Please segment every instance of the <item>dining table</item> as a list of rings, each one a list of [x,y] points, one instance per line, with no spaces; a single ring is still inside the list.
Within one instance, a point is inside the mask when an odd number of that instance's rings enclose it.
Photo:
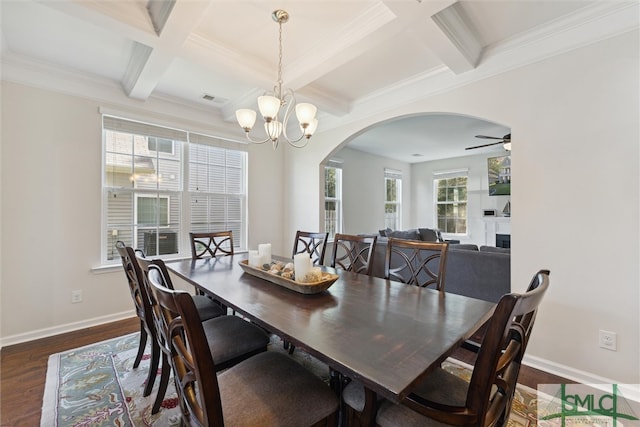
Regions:
[[[241,315],[320,360],[342,376],[358,381],[365,386],[367,403],[363,415],[366,424],[373,424],[375,417],[375,403],[379,396],[397,403],[402,401],[416,385],[434,370],[456,349],[490,318],[495,307],[494,303],[477,299],[323,266],[322,271],[339,276],[328,289],[318,293],[306,294],[291,290],[247,272],[239,263],[248,261],[246,252],[229,256],[179,261],[166,263],[169,271]]]

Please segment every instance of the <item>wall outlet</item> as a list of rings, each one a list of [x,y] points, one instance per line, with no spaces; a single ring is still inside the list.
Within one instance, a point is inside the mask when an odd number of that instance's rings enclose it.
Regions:
[[[617,333],[613,332],[601,330],[599,332],[599,347],[613,351],[617,351]]]
[[[72,290],[71,293],[71,302],[74,303],[78,303],[82,302],[82,290]]]

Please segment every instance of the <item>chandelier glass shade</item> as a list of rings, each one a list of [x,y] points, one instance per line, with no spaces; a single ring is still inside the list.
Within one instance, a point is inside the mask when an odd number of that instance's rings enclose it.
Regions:
[[[255,110],[247,109],[240,109],[236,111],[236,117],[239,125],[245,132],[247,139],[251,142],[260,144],[271,141],[275,150],[281,137],[294,147],[300,148],[305,146],[317,128],[319,122],[316,118],[317,108],[309,103],[296,103],[294,91],[290,89],[282,90],[282,24],[288,22],[289,14],[283,10],[277,10],[272,13],[273,20],[279,24],[279,47],[278,80],[272,92],[268,92],[258,98],[258,108],[264,121],[264,127],[267,137],[263,140],[255,140],[249,135],[256,122],[257,114]],[[287,128],[290,116],[294,107],[300,130],[299,135],[291,138],[287,133]]]

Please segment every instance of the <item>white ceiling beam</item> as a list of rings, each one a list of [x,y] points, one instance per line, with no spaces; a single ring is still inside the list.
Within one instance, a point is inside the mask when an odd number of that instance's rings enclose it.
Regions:
[[[466,20],[458,4],[455,3],[433,15],[418,26],[414,26],[415,31],[418,36],[433,53],[454,73],[459,74],[474,69],[480,60],[483,48],[476,34]]]
[[[137,99],[145,100],[149,97],[173,61],[180,53],[180,49],[199,23],[211,3],[199,1],[191,1],[175,2],[171,0],[150,0],[148,7],[150,16],[154,22],[154,27],[160,30],[157,41],[153,46],[149,46],[150,50],[137,45],[123,79],[123,86],[128,96]]]
[[[148,0],[147,8],[155,31],[157,35],[160,35],[168,19],[175,4],[175,0]]]

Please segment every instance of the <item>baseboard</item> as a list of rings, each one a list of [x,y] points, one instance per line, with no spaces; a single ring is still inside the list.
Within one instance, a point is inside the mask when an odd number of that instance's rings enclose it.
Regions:
[[[533,356],[525,355],[522,363],[527,366],[574,381],[581,384],[588,384],[598,388],[599,384],[604,389],[613,384],[619,384],[625,397],[640,403],[640,390],[637,384],[626,384],[622,385],[618,382],[612,379],[604,377],[556,363],[549,360]]]
[[[21,334],[11,335],[0,339],[0,349],[7,346],[21,343],[65,333],[100,325],[133,317],[135,316],[135,311],[131,310],[105,316],[97,317],[77,322],[70,323],[53,327],[36,330]]]

